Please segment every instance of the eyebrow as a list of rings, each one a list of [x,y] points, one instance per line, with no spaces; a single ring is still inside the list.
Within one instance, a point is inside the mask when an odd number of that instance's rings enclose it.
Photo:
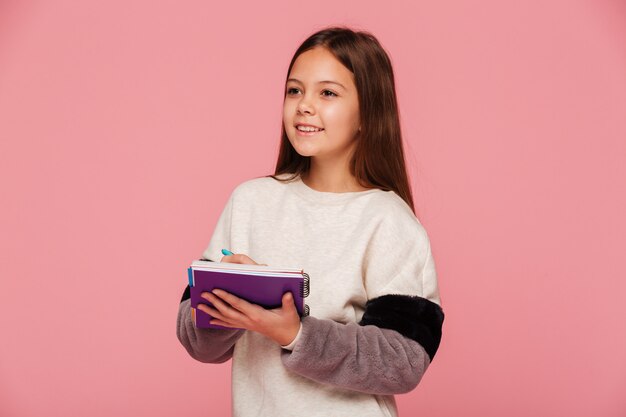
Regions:
[[[347,90],[345,86],[338,82],[330,80],[322,80],[324,81],[319,81],[318,84],[328,83],[333,84],[335,84],[339,86],[345,90]],[[289,78],[287,81],[287,82],[292,81],[302,84],[303,84],[300,80],[293,78]]]

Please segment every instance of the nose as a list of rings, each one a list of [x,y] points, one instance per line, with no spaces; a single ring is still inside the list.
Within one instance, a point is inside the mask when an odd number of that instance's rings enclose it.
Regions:
[[[305,96],[303,96],[301,100],[299,102],[297,108],[297,110],[299,114],[303,114],[306,112],[310,114],[314,112],[313,106],[309,103],[309,99]]]

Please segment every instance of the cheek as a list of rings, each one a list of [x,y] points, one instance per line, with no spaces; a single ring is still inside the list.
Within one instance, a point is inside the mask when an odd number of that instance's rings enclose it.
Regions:
[[[284,102],[283,105],[283,120],[287,119],[289,112],[288,114],[289,104],[286,102]]]
[[[296,105],[293,101],[287,100],[283,103],[283,120],[291,120],[295,117],[296,109]]]
[[[354,117],[351,111],[344,108],[329,108],[324,112],[323,119],[325,127],[330,130],[335,134],[342,136],[353,130]]]

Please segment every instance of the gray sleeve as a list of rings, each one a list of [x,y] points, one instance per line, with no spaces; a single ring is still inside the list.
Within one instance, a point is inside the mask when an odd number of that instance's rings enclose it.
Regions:
[[[417,342],[402,335],[398,331],[373,325],[360,325],[356,323],[343,324],[327,319],[319,319],[312,316],[302,318],[302,332],[300,338],[292,351],[282,350],[281,360],[287,369],[318,382],[366,393],[387,395],[409,392],[417,386],[430,363],[430,358],[425,349]]]
[[[242,336],[245,331],[244,329],[210,329],[196,328],[192,320],[190,305],[191,300],[188,298],[180,303],[177,320],[177,336],[179,340],[191,357],[201,362],[208,363],[222,363],[232,358],[235,342]]]

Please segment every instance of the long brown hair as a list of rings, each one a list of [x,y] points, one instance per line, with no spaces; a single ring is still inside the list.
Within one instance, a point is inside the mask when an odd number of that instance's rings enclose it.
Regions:
[[[330,52],[348,69],[353,73],[358,95],[361,126],[361,131],[350,164],[351,173],[363,188],[377,188],[387,191],[393,191],[404,200],[415,214],[414,203],[406,169],[399,118],[393,71],[389,57],[376,38],[367,31],[354,31],[344,26],[333,26],[319,31],[308,37],[296,51],[290,63],[287,73],[287,79],[298,56],[304,52],[315,47],[324,47]],[[280,181],[290,181],[300,175],[308,172],[310,168],[310,156],[305,157],[298,154],[290,143],[283,124],[281,128],[281,137],[280,148],[274,174],[265,176]],[[291,178],[280,179],[275,176],[284,173],[295,173]],[[284,98],[287,90],[285,81]]]

